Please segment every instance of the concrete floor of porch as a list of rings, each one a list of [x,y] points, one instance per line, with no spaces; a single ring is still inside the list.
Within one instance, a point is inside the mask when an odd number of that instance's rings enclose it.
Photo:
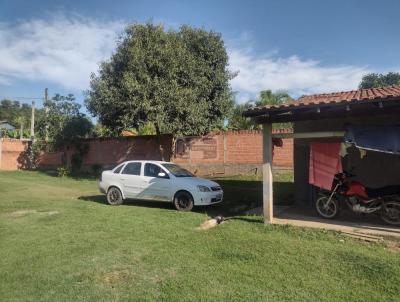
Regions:
[[[343,210],[337,218],[332,220],[324,219],[318,216],[314,210],[309,208],[302,208],[294,206],[274,206],[274,224],[287,224],[301,227],[325,229],[342,232],[346,234],[365,236],[365,238],[371,237],[371,239],[376,238],[400,240],[400,227],[384,224],[377,215],[357,215],[347,210]],[[246,212],[249,215],[262,215],[262,207],[259,207]]]

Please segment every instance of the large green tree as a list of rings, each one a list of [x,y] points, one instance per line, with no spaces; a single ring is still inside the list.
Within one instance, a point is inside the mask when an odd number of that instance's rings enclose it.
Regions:
[[[81,105],[76,102],[74,95],[70,94],[64,96],[57,94],[54,97],[44,103],[44,107],[48,108],[47,118],[44,114],[38,121],[39,130],[37,134],[40,139],[43,139],[47,136],[51,145],[56,149],[61,149],[70,145],[81,139],[90,135],[93,127],[91,121],[86,118],[85,115],[80,112]]]
[[[75,97],[71,94],[64,96],[57,94],[54,97],[44,103],[44,105],[48,110],[47,115],[38,120],[39,129],[38,133],[38,137],[42,139],[48,136],[49,141],[47,146],[64,152],[63,161],[63,165],[69,165],[66,155],[69,148],[73,148],[74,152],[71,159],[71,168],[77,171],[79,170],[82,163],[82,157],[87,151],[87,145],[81,140],[91,135],[93,128],[93,124],[84,114],[80,112],[81,105],[75,101]]]
[[[371,73],[364,76],[363,77],[359,86],[360,89],[376,88],[381,87],[397,85],[400,85],[400,73],[396,72],[390,72],[386,74],[383,74]]]
[[[92,74],[90,88],[87,95],[86,104],[89,111],[98,118],[102,125],[119,131],[128,128],[135,128],[140,129],[152,125],[158,135],[164,133],[170,133],[176,136],[195,134],[203,134],[213,129],[223,127],[224,121],[232,110],[233,104],[229,82],[231,75],[228,69],[228,58],[224,44],[220,34],[210,31],[183,26],[177,31],[164,29],[162,25],[146,24],[135,24],[128,26],[118,43],[115,52],[109,60],[101,63],[98,75]]]

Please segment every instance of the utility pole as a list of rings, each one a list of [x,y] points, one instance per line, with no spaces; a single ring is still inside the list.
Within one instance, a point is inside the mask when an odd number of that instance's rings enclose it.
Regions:
[[[35,101],[32,101],[32,105],[31,109],[32,107],[31,118],[31,126],[30,133],[31,139],[33,142],[34,138],[34,133],[35,117]]]
[[[49,129],[48,122],[48,110],[49,112],[48,103],[48,88],[45,88],[44,102],[45,110],[45,140],[47,143],[49,138],[48,135],[48,127]]]

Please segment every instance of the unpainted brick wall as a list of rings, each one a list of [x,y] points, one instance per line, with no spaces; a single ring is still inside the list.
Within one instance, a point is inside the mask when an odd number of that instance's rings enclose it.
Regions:
[[[203,164],[216,165],[247,165],[251,164],[256,165],[262,164],[263,156],[262,130],[240,130],[238,131],[232,131],[220,132],[201,137],[186,137],[178,139],[176,144],[174,162],[185,165],[192,166]],[[273,164],[275,168],[284,168],[288,169],[293,168],[293,139],[283,139],[283,147],[274,146],[274,151]],[[274,132],[282,132],[282,130],[278,130]],[[283,130],[289,132],[292,130]]]
[[[124,161],[131,160],[161,160],[161,155],[157,137],[153,136],[137,136],[133,137],[105,138],[99,138],[83,140],[82,143],[88,145],[88,151],[83,157],[83,161],[82,163],[83,169],[89,169],[93,165],[100,165],[106,168],[112,167]],[[64,164],[63,163],[64,152],[50,152],[40,155],[38,162],[38,167],[42,169],[53,169]],[[169,135],[163,135],[161,138],[161,144],[164,150],[164,158],[170,161],[172,149],[172,137]],[[70,149],[66,151],[66,162],[70,164],[71,156],[76,152]]]
[[[16,170],[25,168],[27,158],[26,157],[26,151],[28,147],[28,141],[23,141],[16,139],[12,139],[4,138],[0,140],[0,170]]]
[[[172,157],[172,138],[169,134],[162,137],[161,142],[164,147],[165,159],[173,161],[201,174],[233,174],[244,173],[254,170],[259,172],[262,162],[262,131],[240,130],[214,133],[203,137],[185,137],[177,140],[175,157]],[[102,165],[105,169],[127,160],[142,159],[157,160],[161,159],[158,142],[156,136],[138,136],[136,137],[102,138],[84,140],[83,143],[89,144],[88,152],[83,159],[83,169],[89,169],[93,165]],[[2,148],[0,169],[5,170],[24,169],[21,160],[29,142],[16,140],[2,139]],[[283,139],[283,147],[274,147],[274,155],[273,164],[275,169],[293,169],[293,139]],[[63,164],[64,152],[49,152],[41,154],[37,164],[40,169],[55,169]],[[69,162],[74,151],[68,149],[66,161]]]

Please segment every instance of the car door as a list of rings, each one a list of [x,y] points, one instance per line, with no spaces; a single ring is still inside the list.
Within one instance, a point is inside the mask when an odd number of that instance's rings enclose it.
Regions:
[[[140,198],[147,199],[163,201],[171,201],[171,180],[167,173],[164,169],[157,165],[153,163],[145,163],[144,166],[142,180],[142,189],[140,194]],[[160,172],[164,173],[164,176],[159,176]]]
[[[141,166],[142,166],[141,162],[130,162],[125,165],[125,166],[123,170],[121,171],[120,176],[121,183],[123,188],[124,194],[126,198],[137,198],[140,193],[142,186],[141,187],[141,182],[142,180],[140,175],[141,173]]]

